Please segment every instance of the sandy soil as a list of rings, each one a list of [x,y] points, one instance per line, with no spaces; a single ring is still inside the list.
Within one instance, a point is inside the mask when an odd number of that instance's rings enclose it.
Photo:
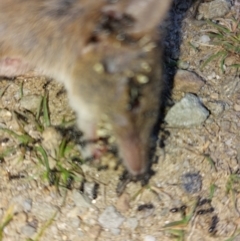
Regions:
[[[0,84],[0,127],[10,129],[20,135],[27,133],[36,141],[24,146],[16,136],[0,130],[0,221],[0,232],[4,225],[2,241],[19,240],[67,240],[72,241],[89,240],[108,241],[113,240],[150,241],[159,240],[163,241],[178,240],[200,241],[217,240],[240,240],[240,177],[239,173],[240,147],[239,119],[240,115],[240,74],[238,69],[225,66],[225,73],[222,72],[217,58],[200,70],[200,64],[220,49],[210,43],[200,43],[201,36],[209,34],[206,30],[212,27],[204,23],[200,24],[188,13],[183,20],[184,11],[177,3],[174,10],[173,24],[167,27],[171,34],[167,37],[166,62],[170,63],[172,59],[178,59],[187,65],[187,70],[194,72],[204,81],[204,85],[196,94],[211,113],[207,120],[201,125],[187,128],[170,127],[165,125],[159,136],[164,139],[164,147],[158,146],[158,163],[153,165],[153,170],[157,172],[150,180],[147,186],[142,187],[140,183],[130,182],[119,198],[116,194],[116,188],[123,170],[121,166],[115,171],[116,159],[110,154],[101,162],[109,164],[109,169],[100,170],[89,164],[80,165],[73,162],[80,155],[77,146],[72,147],[74,135],[67,132],[61,132],[68,141],[70,151],[59,157],[57,153],[64,137],[55,129],[64,122],[74,120],[74,114],[68,105],[67,97],[63,87],[56,81],[30,75],[19,77],[13,80],[1,79]],[[60,178],[59,185],[50,185],[46,177],[47,173],[46,165],[40,163],[45,159],[37,147],[41,145],[47,151],[50,168],[57,166],[59,172],[65,168],[74,174],[75,180],[69,189],[62,187],[64,173]],[[40,119],[44,132],[37,128],[35,115],[25,111],[24,97],[30,96],[27,106],[36,114],[40,98],[48,92],[48,104],[52,128],[46,127],[42,112]],[[173,89],[171,98],[167,102],[177,103],[186,93]],[[190,175],[190,189],[186,188],[186,175]],[[87,179],[84,191],[80,188],[83,179]],[[230,12],[218,21],[230,18]],[[177,69],[168,65],[171,74]],[[56,175],[51,184],[58,183]],[[6,213],[11,219],[6,224]],[[106,209],[111,211],[105,216]],[[174,25],[179,27],[173,31]],[[172,222],[181,220],[178,224]],[[149,205],[138,207],[143,204]],[[191,185],[195,185],[195,190]]]

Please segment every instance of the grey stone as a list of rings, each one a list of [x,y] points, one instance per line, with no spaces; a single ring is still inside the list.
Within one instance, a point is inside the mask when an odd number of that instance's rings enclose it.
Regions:
[[[165,120],[168,124],[169,126],[176,127],[187,127],[196,126],[201,124],[206,120],[209,115],[209,111],[203,106],[198,97],[192,94],[186,94],[185,97],[180,100],[180,102],[176,103],[168,112],[165,118]]]
[[[210,113],[216,116],[218,116],[222,114],[225,109],[226,105],[226,103],[222,101],[213,101],[215,102],[211,101],[213,102],[208,102],[207,105],[208,109],[212,112]]]
[[[200,191],[202,186],[202,178],[200,174],[198,173],[192,173],[191,172],[184,174],[182,177],[182,186],[183,188],[186,192],[191,194],[196,193]]]
[[[200,15],[205,19],[210,19],[222,17],[226,15],[230,10],[230,5],[228,1],[224,0],[214,0],[214,1],[203,3],[200,5],[198,10]]]
[[[20,101],[20,105],[21,107],[30,111],[34,113],[36,113],[40,105],[42,98],[40,95],[26,95],[28,96],[23,96]]]
[[[19,195],[18,196],[14,196],[10,202],[10,206],[11,204],[14,208],[14,213],[19,213],[23,211],[23,205],[22,205],[24,201],[24,197]]]
[[[36,233],[36,229],[33,227],[29,225],[26,225],[21,228],[21,233],[27,237],[31,237]]]
[[[25,212],[30,212],[32,208],[32,200],[31,199],[27,199],[25,200],[24,200],[23,204],[23,208]]]
[[[111,206],[108,206],[99,217],[98,221],[103,228],[112,230],[113,233],[115,233],[116,229],[118,229],[121,225],[125,219],[121,214],[116,211],[115,207]]]
[[[78,191],[77,190],[73,190],[72,194],[72,198],[74,202],[77,207],[86,208],[92,207],[91,206],[91,202],[89,198],[83,195]]]
[[[110,228],[111,233],[115,235],[119,235],[120,233],[120,229],[116,228],[112,228],[111,230]]]
[[[52,217],[52,216],[57,210],[58,209],[54,206],[50,204],[46,203],[35,202],[32,208],[31,214],[32,213],[39,219],[43,221],[45,221]]]

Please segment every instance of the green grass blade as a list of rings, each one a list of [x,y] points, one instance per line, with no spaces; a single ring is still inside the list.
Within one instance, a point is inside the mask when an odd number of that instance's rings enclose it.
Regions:
[[[49,112],[48,105],[48,96],[46,93],[43,98],[43,115],[44,125],[45,127],[49,127],[51,125]]]
[[[47,172],[50,172],[50,168],[47,154],[44,148],[40,145],[36,147],[36,150],[42,155],[43,159],[44,162],[43,162],[47,170]]]
[[[228,54],[226,51],[225,54],[224,52],[220,62],[220,67],[222,71],[223,74],[225,72],[224,67],[225,60],[228,55]]]
[[[7,89],[10,85],[7,85],[7,86],[1,89],[0,92],[0,98],[2,98],[2,97],[6,91]]]
[[[57,159],[63,158],[65,156],[65,152],[67,147],[67,142],[66,138],[63,138],[60,144],[58,152]]]
[[[1,130],[7,133],[15,138],[22,144],[28,145],[30,143],[34,142],[34,139],[29,135],[25,133],[26,134],[20,135],[9,129],[5,128],[0,128],[0,130]]]
[[[217,170],[214,162],[212,158],[208,155],[204,155],[204,156],[209,163],[212,169],[216,172],[217,172]]]
[[[223,54],[223,51],[220,51],[215,54],[213,54],[206,60],[204,62],[200,67],[200,69],[202,69],[208,64],[215,59],[219,57]]]
[[[3,218],[1,222],[0,223],[0,241],[4,240],[3,239],[3,232],[5,227],[10,223],[13,218],[14,214],[13,213],[13,207],[10,207],[6,212],[6,213]]]
[[[41,114],[43,102],[43,98],[45,97],[42,97],[39,105],[37,111],[36,115],[36,119],[39,120]]]
[[[214,195],[214,193],[217,187],[215,184],[211,184],[210,189],[209,199],[212,200],[212,199]]]
[[[230,65],[229,67],[240,68],[240,64],[232,64],[234,65]]]
[[[199,52],[198,48],[193,44],[192,44],[189,40],[188,45],[196,51],[194,52]]]
[[[21,82],[20,87],[20,99],[22,99],[23,95],[23,82]]]
[[[228,28],[224,27],[221,25],[215,23],[209,20],[206,20],[208,24],[212,25],[213,26],[218,29],[218,30],[223,32],[226,33],[230,33],[230,30]]]
[[[0,159],[1,159],[7,156],[12,153],[17,149],[15,148],[12,147],[8,148],[1,153],[0,154]]]

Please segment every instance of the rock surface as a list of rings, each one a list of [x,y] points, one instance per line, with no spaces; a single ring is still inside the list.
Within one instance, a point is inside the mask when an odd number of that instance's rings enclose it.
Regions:
[[[174,105],[168,112],[165,118],[165,120],[169,126],[174,127],[187,127],[189,128],[193,126],[197,126],[202,124],[206,119],[209,115],[209,111],[203,106],[199,99],[195,95],[191,94],[186,94],[184,98],[179,102]]]

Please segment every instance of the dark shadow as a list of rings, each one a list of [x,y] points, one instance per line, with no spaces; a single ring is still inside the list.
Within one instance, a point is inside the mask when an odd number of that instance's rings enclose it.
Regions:
[[[177,70],[177,64],[179,59],[180,53],[180,48],[182,40],[182,29],[183,21],[188,14],[193,18],[195,18],[196,12],[197,7],[202,0],[174,0],[169,14],[169,18],[165,21],[169,21],[169,24],[165,30],[165,36],[163,44],[163,55],[164,71],[163,75],[164,81],[164,86],[162,98],[162,105],[160,113],[164,114],[160,118],[161,121],[163,121],[166,106],[172,105],[171,99],[171,95],[173,86],[173,79],[175,74]]]
[[[195,18],[197,8],[201,0],[174,0],[168,17],[165,22],[161,27],[160,25],[160,31],[163,35],[165,39],[161,39],[163,48],[163,56],[159,63],[163,62],[163,88],[161,97],[161,105],[159,111],[159,117],[153,131],[152,151],[150,153],[150,159],[152,162],[156,162],[158,158],[154,156],[155,151],[156,147],[156,143],[160,148],[164,148],[164,138],[167,138],[169,134],[164,132],[164,127],[163,127],[166,108],[172,106],[173,102],[171,98],[173,86],[173,82],[174,76],[177,70],[177,64],[179,59],[180,53],[180,47],[182,40],[182,28],[183,22],[186,16],[187,15],[193,18]]]

